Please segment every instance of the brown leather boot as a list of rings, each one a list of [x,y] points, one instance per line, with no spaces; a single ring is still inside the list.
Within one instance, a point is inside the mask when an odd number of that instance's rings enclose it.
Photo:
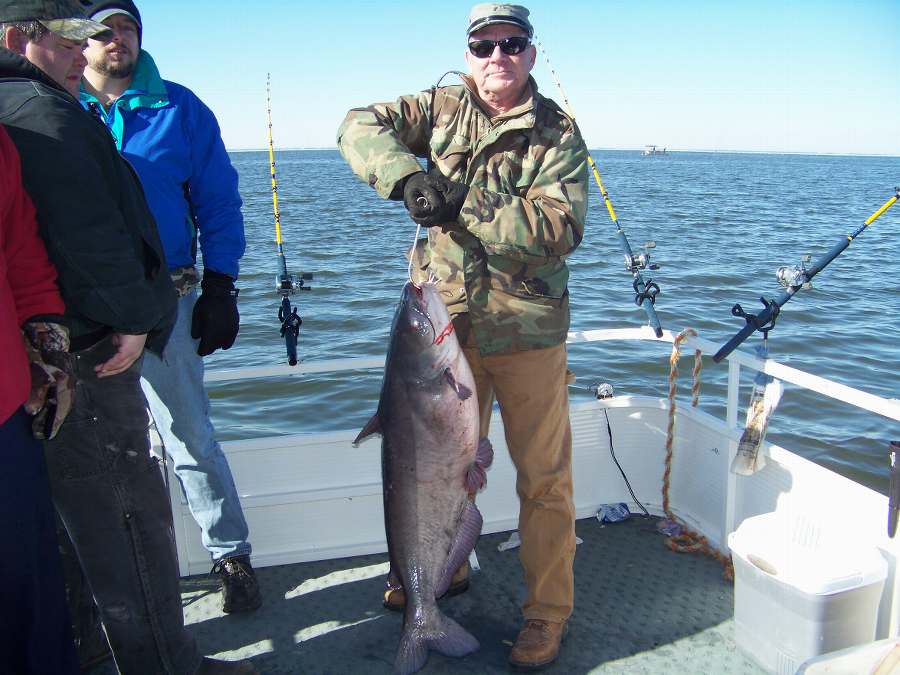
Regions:
[[[405,607],[405,593],[402,585],[393,583],[390,576],[386,583],[386,589],[384,593],[383,606],[392,611],[403,611]],[[469,586],[469,581],[470,567],[467,560],[456,572],[452,577],[450,585],[446,593],[440,597],[451,597],[465,592]]]
[[[518,636],[509,657],[510,664],[519,669],[534,670],[541,668],[555,661],[558,657],[561,643],[567,631],[566,622],[559,622],[531,619],[526,621]]]

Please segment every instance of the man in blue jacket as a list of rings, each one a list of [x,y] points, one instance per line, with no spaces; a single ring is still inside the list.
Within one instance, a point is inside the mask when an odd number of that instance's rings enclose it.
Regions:
[[[141,48],[142,28],[140,12],[131,0],[90,2],[89,15],[111,29],[89,41],[85,53],[88,63],[82,83],[81,102],[107,125],[120,152],[129,160],[139,175],[160,233],[167,263],[179,295],[178,315],[173,334],[161,358],[149,354],[142,367],[142,383],[154,420],[183,487],[192,513],[202,530],[203,542],[223,579],[225,613],[255,610],[262,602],[250,559],[248,530],[228,463],[217,442],[209,414],[209,400],[203,384],[203,356],[231,347],[239,330],[236,281],[245,243],[237,174],[229,161],[214,114],[188,88],[162,79],[151,56]],[[198,240],[203,259],[202,282],[195,266]]]

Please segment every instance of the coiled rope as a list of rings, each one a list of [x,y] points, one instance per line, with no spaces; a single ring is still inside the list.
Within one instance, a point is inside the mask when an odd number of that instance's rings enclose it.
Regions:
[[[668,520],[678,526],[681,532],[666,538],[666,545],[673,551],[683,553],[702,553],[717,560],[723,565],[725,578],[731,581],[734,577],[733,564],[730,556],[725,555],[709,544],[707,538],[691,529],[671,512],[669,501],[669,493],[673,451],[676,408],[676,385],[678,374],[678,362],[681,356],[681,344],[689,337],[697,337],[697,331],[688,327],[675,338],[670,359],[669,386],[669,412],[667,432],[665,466],[663,478],[663,510]],[[700,373],[702,369],[701,350],[695,350],[692,390],[692,408],[698,405],[700,389]]]

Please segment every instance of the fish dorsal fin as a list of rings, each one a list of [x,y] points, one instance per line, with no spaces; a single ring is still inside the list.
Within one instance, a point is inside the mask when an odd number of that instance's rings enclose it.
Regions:
[[[353,446],[356,447],[365,439],[374,434],[382,434],[382,431],[378,414],[376,413],[365,425],[353,442]]]
[[[472,396],[472,391],[462,384],[457,381],[450,368],[448,367],[444,372],[444,376],[449,385],[453,388],[461,400],[466,400]]]

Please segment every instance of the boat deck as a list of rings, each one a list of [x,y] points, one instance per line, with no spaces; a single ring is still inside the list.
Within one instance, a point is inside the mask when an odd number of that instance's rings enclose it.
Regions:
[[[739,651],[734,642],[733,585],[723,577],[721,564],[705,556],[670,552],[655,527],[656,520],[634,516],[625,522],[602,525],[594,518],[578,520],[576,530],[581,539],[575,561],[576,606],[560,659],[543,673],[645,673],[649,674],[720,673],[755,675],[762,672]],[[217,581],[205,576],[186,577],[182,583],[185,618],[204,653],[227,659],[250,658],[263,674],[296,674],[391,673],[403,616],[384,609],[380,603],[388,556],[380,554],[259,569],[258,575],[264,597],[264,607],[250,615],[223,616]],[[452,659],[432,652],[422,673],[508,673],[507,655],[519,628],[524,585],[516,548],[500,552],[497,545],[508,540],[509,532],[481,536],[476,549],[481,570],[473,574],[469,592],[441,601],[442,610],[479,638],[481,650],[463,659]],[[92,675],[107,675],[116,671],[110,662],[91,670]]]

